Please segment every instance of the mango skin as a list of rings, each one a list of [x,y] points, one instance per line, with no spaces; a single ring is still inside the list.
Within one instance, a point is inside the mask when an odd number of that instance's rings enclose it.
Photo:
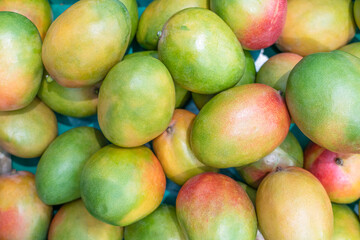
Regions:
[[[219,92],[234,86],[244,73],[245,65],[245,60],[244,53],[240,44],[231,29],[214,13],[209,10],[201,8],[188,8],[177,13],[164,25],[158,45],[159,58],[169,70],[174,80],[182,87],[190,91],[202,94],[211,94]],[[222,59],[222,61],[217,60]]]
[[[290,74],[286,90],[286,102],[292,118],[301,131],[311,140],[321,146],[333,152],[350,153],[360,153],[360,117],[358,113],[360,112],[360,81],[358,80],[360,75],[360,59],[342,51],[336,51],[329,53],[317,53],[306,57],[297,64]]]
[[[41,36],[42,41],[43,40],[50,25],[52,21],[53,16],[52,15],[52,11],[48,0],[37,0],[33,1],[25,0],[0,0],[0,11],[9,11],[18,13],[26,17],[33,22]]]
[[[244,189],[252,203],[253,203],[253,204],[255,208],[256,198],[256,189],[255,189],[244,183],[238,181],[238,184]]]
[[[359,58],[360,58],[360,42],[354,42],[356,43],[352,43],[344,46],[338,49],[339,50],[349,53]]]
[[[277,47],[284,52],[292,52],[304,56],[319,52],[327,52],[335,50],[344,45],[354,37],[355,33],[355,24],[353,19],[352,0],[323,0],[319,1],[307,0],[288,0],[287,15],[284,28],[277,42]]]
[[[231,28],[244,48],[250,50],[257,50],[268,47],[274,44],[279,37],[285,24],[287,5],[287,0],[260,0],[256,1],[240,0],[210,0],[210,9],[220,16]]]
[[[177,219],[175,207],[170,205],[162,204],[153,212],[149,215],[143,219],[125,228],[124,237],[125,240],[154,240],[152,239],[161,240],[186,240],[185,236],[179,224]]]
[[[43,71],[41,56],[41,39],[35,25],[27,18],[19,14],[12,12],[0,12],[0,70],[0,77],[1,81],[0,86],[0,94],[1,98],[0,105],[0,111],[8,111],[17,110],[25,107],[31,103],[36,96],[39,88]]]
[[[52,221],[49,229],[48,238],[50,240],[68,240],[72,239],[81,240],[95,240],[99,239],[104,240],[119,240],[123,238],[123,228],[105,223],[97,219],[90,214],[86,209],[82,201],[80,199],[66,204],[61,207],[54,217]]]
[[[99,130],[89,127],[78,127],[69,130],[58,137],[51,143],[42,156],[38,164],[36,174],[36,186],[39,196],[44,203],[51,205],[59,205],[80,198],[80,177],[84,166],[89,157],[107,144],[107,141]]]
[[[355,240],[360,239],[360,223],[357,215],[346,205],[334,204],[333,202],[332,206],[334,218],[334,231],[333,235],[332,240]]]
[[[102,221],[117,226],[126,226],[140,220],[148,215],[152,212],[160,205],[165,191],[166,183],[165,175],[161,166],[158,160],[151,150],[143,146],[135,148],[120,148],[114,145],[108,145],[97,152],[87,161],[82,171],[80,187],[81,191],[81,197],[87,209],[93,216]]]
[[[49,74],[61,85],[65,87],[83,87],[92,85],[102,80],[113,66],[122,59],[124,55],[129,42],[131,27],[130,16],[125,6],[118,0],[84,0],[75,3],[57,18],[50,27],[44,41],[42,51],[42,57],[44,65]]]
[[[136,0],[118,0],[124,4],[129,13],[130,18],[131,22],[131,32],[129,41],[129,45],[130,45],[136,34],[138,25],[139,18],[138,13],[138,8]]]
[[[52,215],[52,207],[45,204],[40,200],[36,192],[35,183],[35,177],[32,173],[24,171],[14,172],[11,173],[0,175],[0,239],[23,240],[45,240]]]
[[[86,117],[96,114],[97,110],[98,96],[98,91],[100,87],[100,82],[92,86],[77,88],[68,88],[64,87],[56,82],[45,70],[38,94],[39,98],[54,111],[66,116],[75,117],[79,118]]]
[[[137,34],[137,41],[142,47],[146,49],[153,50],[157,49],[158,42],[159,38],[158,34],[162,29],[164,25],[173,15],[182,10],[187,8],[196,7],[204,8],[209,9],[209,4],[208,0],[155,0],[150,3],[146,8],[140,18]]]
[[[35,98],[31,104],[24,108],[19,110],[6,112],[0,112],[0,147],[4,149],[5,151],[22,158],[32,158],[41,156],[41,155],[57,135],[57,121],[55,115],[50,108],[49,108],[42,102],[39,99]]]
[[[319,181],[310,173],[302,168],[294,167],[289,167],[278,171],[268,174],[259,186],[256,197],[256,208],[260,231],[266,240],[320,240],[331,240],[333,232],[333,214],[330,200],[325,190]]]
[[[251,240],[255,239],[257,228],[257,222],[254,207],[251,201],[242,187],[234,180],[224,175],[216,173],[204,173],[196,176],[187,181],[179,192],[176,201],[176,211],[179,222],[188,238],[194,240],[203,239],[216,240],[214,239],[231,240],[236,239]]]
[[[260,84],[249,84],[232,88],[217,95],[206,104],[201,110],[194,121],[190,138],[191,148],[199,160],[206,165],[217,168],[239,167],[254,162],[267,155],[280,145],[286,137],[290,126],[290,118],[283,98],[272,88],[266,85]]]
[[[98,118],[100,127],[106,138],[114,144],[123,147],[133,147],[142,145],[160,135],[167,127],[171,119],[175,106],[175,91],[173,82],[170,74],[164,65],[158,60],[152,57],[135,57],[123,61],[112,68],[103,82],[99,92],[98,109]]]
[[[153,148],[156,155],[161,163],[167,177],[178,185],[183,185],[188,179],[201,173],[211,171],[218,171],[217,169],[211,168],[206,166],[197,159],[190,147],[190,136],[192,124],[196,116],[195,114],[189,111],[181,109],[176,109],[168,128],[159,136],[153,140]]]
[[[355,0],[354,5],[354,16],[356,23],[359,29],[360,27],[360,0]]]

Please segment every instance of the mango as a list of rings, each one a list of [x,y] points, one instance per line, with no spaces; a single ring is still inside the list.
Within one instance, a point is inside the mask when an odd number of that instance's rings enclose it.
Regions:
[[[214,13],[209,10],[201,8],[188,8],[177,13],[164,25],[158,45],[159,59],[166,65],[175,81],[182,87],[190,91],[202,94],[213,94],[224,90],[234,86],[239,80],[244,73],[245,65],[245,59],[243,50],[235,35],[229,27]]]
[[[42,57],[44,65],[49,74],[61,85],[65,87],[83,87],[93,85],[102,80],[113,66],[123,58],[130,39],[131,25],[129,13],[124,5],[118,0],[82,0],[74,4],[58,17],[50,27],[44,41],[42,51]]]
[[[345,240],[343,239],[352,240],[356,240],[360,239],[360,224],[359,220],[357,216],[349,207],[345,205],[335,204],[333,202],[332,206],[334,219],[334,231],[333,235],[332,240]]]
[[[129,225],[144,218],[156,209],[160,205],[165,191],[166,183],[165,175],[161,166],[158,160],[151,150],[143,146],[135,148],[120,148],[114,145],[109,145],[94,153],[86,163],[83,169],[80,181],[80,187],[81,197],[87,209],[93,216],[102,221],[113,225],[122,226]]]
[[[68,240],[72,239],[81,240],[93,240],[97,239],[106,240],[119,240],[123,238],[123,228],[105,223],[97,219],[90,214],[86,209],[82,201],[81,200],[77,200],[66,204],[61,207],[54,217],[52,221],[49,229],[48,238],[50,240]]]
[[[356,23],[359,29],[360,27],[360,0],[355,0],[354,5],[354,16]]]
[[[315,143],[333,152],[350,153],[360,153],[360,115],[358,114],[360,111],[360,59],[352,55],[342,51],[335,51],[330,53],[317,53],[306,57],[297,64],[290,74],[287,85],[286,92],[286,102],[292,118],[295,123],[303,133]]]
[[[325,240],[331,240],[333,232],[333,214],[330,200],[325,190],[319,181],[310,172],[298,167],[289,167],[284,169],[279,168],[274,172],[268,174],[259,186],[256,197],[256,208],[260,231],[266,240],[316,240],[320,239]]]
[[[31,103],[36,96],[39,88],[43,71],[41,56],[41,39],[36,27],[29,19],[19,14],[12,12],[0,12],[0,77],[1,81],[0,94],[1,98],[0,105],[0,111],[6,111],[17,110],[25,107]]]
[[[246,184],[239,181],[238,184],[244,189],[247,194],[249,198],[255,207],[256,199],[256,189],[253,188]]]
[[[120,2],[124,4],[128,11],[130,17],[131,23],[131,31],[130,35],[129,44],[130,45],[136,34],[138,25],[139,18],[138,13],[138,6],[136,0],[119,0]]]
[[[175,93],[174,86],[171,75],[163,64],[158,60],[152,57],[133,57],[125,60],[117,64],[109,73],[103,82],[99,92],[98,109],[98,118],[101,129],[107,139],[114,144],[123,147],[133,147],[142,145],[160,135],[167,127],[171,119],[175,105]]]
[[[339,50],[344,51],[353,55],[359,58],[360,58],[360,42],[356,42],[349,44],[342,47],[337,50]]]
[[[0,147],[6,151],[16,156],[24,158],[32,158],[41,156],[41,155],[57,135],[57,121],[54,113],[42,102],[39,99],[35,98],[31,104],[24,108],[16,111],[0,112]]]

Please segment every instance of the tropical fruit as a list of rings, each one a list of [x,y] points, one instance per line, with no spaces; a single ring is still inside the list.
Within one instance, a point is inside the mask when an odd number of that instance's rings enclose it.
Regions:
[[[244,48],[251,50],[257,50],[268,47],[275,43],[281,33],[285,23],[287,6],[287,0],[260,0],[256,1],[240,0],[210,0],[210,9],[220,16],[231,28]]]
[[[355,0],[354,5],[354,17],[357,25],[360,29],[360,0]]]
[[[315,239],[330,240],[333,233],[333,214],[330,200],[325,190],[319,181],[310,173],[302,168],[294,167],[289,167],[284,169],[278,168],[278,170],[267,175],[260,185],[257,192],[256,199],[256,208],[260,231],[266,240],[311,240]]]
[[[187,239],[197,240],[200,239],[213,239],[232,240],[236,239],[251,240],[255,239],[257,228],[256,214],[252,203],[243,188],[234,180],[224,175],[216,173],[202,173],[188,180],[180,190],[176,200],[176,211],[179,222],[187,235]]]
[[[352,0],[319,0],[315,1],[311,0],[288,0],[287,16],[284,28],[277,42],[277,45],[280,50],[286,52],[292,52],[304,56],[314,53],[321,52],[326,52],[334,50],[346,44],[349,40],[353,38],[355,33],[355,26],[353,18],[352,4]]]
[[[67,116],[76,117],[80,118],[83,117],[87,117],[96,114],[97,110],[98,96],[98,92],[101,84],[100,83],[90,86],[78,88],[70,88],[64,87],[53,80],[53,79],[45,70],[43,77],[40,88],[38,93],[38,97],[48,106],[54,111]]]
[[[131,31],[130,35],[129,44],[131,43],[134,38],[137,31],[138,23],[139,19],[138,12],[138,8],[136,0],[118,0],[123,3],[127,9],[128,10],[131,22]]]
[[[123,228],[118,226],[114,226],[103,222],[97,219],[90,214],[86,209],[82,201],[81,200],[77,200],[70,203],[63,205],[56,214],[53,219],[50,226],[48,237],[49,240],[68,240],[72,239],[81,240],[93,240],[97,239],[106,240],[118,240],[123,238]]]
[[[360,58],[360,42],[355,42],[344,46],[340,48],[339,49],[339,50],[344,51],[353,55],[359,58]]]
[[[152,239],[161,240],[186,240],[185,236],[179,224],[177,219],[175,207],[166,204],[162,204],[152,213],[146,217],[139,221],[125,228],[124,239],[127,240],[154,240]]]
[[[245,63],[245,57],[241,46],[231,29],[214,13],[209,10],[201,8],[188,8],[177,13],[164,25],[158,45],[159,59],[166,65],[175,81],[182,87],[190,91],[203,94],[211,94],[219,92],[234,86],[239,80],[244,73]]]
[[[279,167],[283,168],[291,166],[303,167],[303,151],[299,143],[294,135],[290,131],[287,136],[283,142],[272,152],[268,155],[262,158],[257,161],[244,166],[237,169],[240,174],[247,184],[257,189],[261,182],[266,176],[269,173],[276,170]]]
[[[0,147],[6,151],[16,156],[24,158],[32,158],[40,156],[57,135],[57,121],[54,113],[42,102],[36,98],[35,98],[31,104],[26,107],[16,111],[0,112]]]
[[[127,148],[120,148],[113,145],[108,145],[97,152],[87,161],[82,171],[80,188],[81,190],[81,197],[88,211],[94,216],[100,220],[113,225],[124,226],[129,225],[145,217],[156,209],[160,204],[164,194],[166,185],[165,175],[161,166],[155,155],[147,147]]]
[[[137,41],[143,48],[148,49],[157,49],[158,42],[161,31],[164,25],[168,20],[172,16],[176,13],[184,9],[194,7],[209,8],[208,0],[155,0],[150,3],[146,8],[142,14],[140,18],[137,34]]]
[[[357,215],[347,206],[346,205],[332,204],[333,213],[334,217],[334,231],[333,235],[332,240],[356,240],[360,239],[360,223]]]
[[[58,137],[51,143],[42,156],[38,164],[36,174],[36,186],[39,196],[44,203],[51,205],[59,205],[80,198],[80,177],[84,166],[89,157],[107,144],[107,141],[99,130],[89,127],[78,127],[69,130]]]
[[[43,40],[49,27],[52,21],[52,13],[50,5],[48,0],[38,0],[34,1],[24,0],[0,0],[0,11],[9,11],[18,13],[26,17],[34,23],[38,30]]]
[[[0,111],[4,111],[17,110],[25,107],[31,103],[37,94],[40,84],[43,71],[41,56],[41,39],[35,25],[27,18],[19,14],[12,12],[0,12],[0,70],[0,97]]]
[[[125,6],[118,0],[84,0],[75,3],[57,18],[50,27],[44,40],[42,52],[42,59],[45,67],[49,74],[61,85],[65,87],[82,87],[92,85],[102,80],[113,66],[122,59],[124,55],[129,42],[131,27],[130,16]]]
[[[360,75],[360,59],[352,55],[342,51],[336,51],[329,53],[317,53],[306,57],[297,64],[290,74],[286,90],[286,102],[293,120],[302,132],[315,143],[333,152],[352,153],[360,153],[360,114],[360,83],[359,79]]]
[[[360,198],[360,174],[358,170],[360,167],[360,154],[344,154],[332,152],[313,143],[309,143],[305,151],[304,168],[311,172],[316,177],[317,177],[324,187],[328,194],[332,202],[339,203],[351,203]]]
[[[256,200],[256,189],[255,189],[244,183],[240,182],[238,182],[240,186],[244,189],[252,203],[253,203],[253,204],[255,208]]]
[[[107,139],[116,145],[123,147],[133,147],[142,145],[160,135],[167,127],[171,119],[175,105],[175,96],[174,85],[170,74],[164,65],[158,60],[152,57],[133,57],[125,60],[117,64],[109,73],[103,82],[99,92],[98,113],[98,118],[101,129]]]
[[[16,172],[14,169],[11,173],[0,175],[0,239],[5,240],[45,240],[52,215],[52,207],[45,204],[41,201],[37,195],[35,185],[35,177],[32,173],[23,171]]]
[[[167,177],[179,185],[183,185],[190,178],[201,173],[211,171],[217,171],[216,169],[206,166],[197,159],[190,147],[190,134],[193,121],[197,115],[189,111],[181,109],[176,109],[168,127],[160,136],[153,140],[153,149],[161,164]]]
[[[190,139],[192,149],[198,159],[206,165],[218,168],[239,167],[254,162],[270,153],[283,142],[288,132],[290,125],[290,118],[284,100],[277,91],[267,85],[259,84],[248,84],[233,88],[218,94],[205,105],[197,116],[194,121]]]

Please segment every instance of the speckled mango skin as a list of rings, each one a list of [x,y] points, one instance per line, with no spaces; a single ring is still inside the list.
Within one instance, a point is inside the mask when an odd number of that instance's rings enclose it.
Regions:
[[[48,240],[68,240],[72,239],[81,240],[121,240],[123,237],[123,228],[118,226],[114,226],[103,222],[97,219],[90,214],[86,209],[82,201],[81,200],[77,200],[66,204],[62,206],[53,219],[50,226],[48,236]]]
[[[332,206],[334,218],[334,231],[333,235],[332,240],[356,240],[360,239],[360,224],[358,216],[346,205],[334,204],[333,202]]]
[[[16,156],[24,158],[32,158],[40,156],[57,135],[57,121],[55,115],[50,108],[49,108],[42,102],[39,99],[35,98],[31,104],[24,108],[16,111],[0,112],[0,147],[6,151]]]
[[[320,1],[306,0],[288,0],[287,15],[284,28],[277,42],[277,45],[280,50],[286,52],[292,52],[304,56],[319,52],[327,52],[332,51],[346,44],[349,40],[353,38],[355,33],[355,24],[353,18],[352,0],[324,0]]]
[[[186,240],[184,233],[179,224],[177,219],[175,207],[170,205],[162,204],[153,212],[149,215],[143,219],[125,228],[124,237],[125,240],[154,240],[152,239],[161,240]]]
[[[100,87],[101,83],[98,83],[92,86],[85,87],[79,88],[70,88],[64,87],[56,82],[45,70],[38,94],[39,98],[54,111],[66,116],[75,117],[79,118],[86,117],[96,114],[97,110],[98,96],[98,91]]]
[[[0,94],[1,98],[0,105],[0,111],[6,111],[17,110],[25,107],[31,103],[35,97],[39,88],[43,71],[41,56],[41,39],[35,25],[27,18],[19,14],[12,12],[0,12],[0,80]]]
[[[292,166],[303,167],[303,162],[304,160],[303,155],[303,151],[299,143],[294,135],[290,131],[287,136],[283,142],[272,152],[268,155],[264,157],[253,163],[244,166],[237,169],[242,177],[251,187],[258,188],[261,182],[266,176],[269,173],[276,170],[277,166],[278,167],[286,168],[284,167]]]
[[[220,239],[225,240],[232,240],[236,239],[251,240],[255,239],[257,228],[257,222],[254,207],[251,201],[242,187],[235,181],[229,177],[218,173],[202,173],[188,180],[180,190],[176,200],[176,211],[179,222],[187,235],[188,239],[195,240],[205,239],[212,240]]]
[[[161,164],[168,178],[179,185],[183,185],[186,181],[192,177],[204,172],[215,171],[219,170],[206,166],[197,159],[190,147],[190,136],[192,124],[196,116],[194,113],[183,109],[176,109],[168,127],[160,136],[153,140],[153,149]]]
[[[172,77],[164,65],[158,60],[152,57],[145,56],[126,59],[115,66],[109,73],[103,82],[99,92],[98,113],[98,118],[100,127],[106,138],[114,144],[123,147],[133,147],[142,145],[155,138],[161,134],[167,127],[171,119],[175,106],[175,91]]]
[[[354,16],[356,23],[359,29],[360,27],[360,0],[355,0],[354,5]]]
[[[129,13],[124,5],[118,0],[82,0],[74,4],[58,17],[51,25],[44,40],[42,51],[42,57],[44,65],[49,74],[61,85],[65,87],[83,87],[92,85],[102,80],[113,66],[123,58],[130,39],[131,25]]]
[[[166,178],[160,163],[151,150],[144,146],[135,148],[120,148],[113,145],[108,145],[97,152],[87,161],[82,171],[80,187],[81,191],[81,197],[88,211],[94,216],[100,220],[113,225],[122,226],[129,225],[145,217],[156,209],[160,205],[165,191],[166,183]]]
[[[9,11],[18,13],[26,17],[34,23],[38,30],[43,40],[44,38],[53,18],[51,8],[48,0],[0,0],[0,11]]]
[[[239,80],[243,74],[245,69],[245,60],[244,53],[240,44],[232,31],[221,18],[211,11],[203,8],[189,8],[181,11],[172,16],[164,26],[162,32],[158,45],[159,59],[166,65],[175,81],[182,87],[190,91],[202,94],[213,94],[229,88],[235,85]]]
[[[280,35],[285,24],[287,5],[287,0],[260,0],[256,1],[242,0],[210,0],[210,9],[220,16],[231,28],[233,30],[241,44],[245,49],[252,50],[257,50],[268,47],[275,43]]]
[[[338,49],[339,50],[349,53],[359,58],[360,58],[360,42],[354,42],[356,43],[352,43],[344,46]]]
[[[130,44],[134,38],[137,31],[138,23],[139,19],[138,12],[138,8],[136,0],[118,0],[123,3],[127,9],[128,10],[131,22],[131,32],[129,42],[129,46]]]
[[[360,111],[360,59],[342,51],[336,51],[329,53],[317,53],[306,57],[297,64],[290,74],[287,85],[286,92],[286,102],[292,118],[301,131],[311,140],[321,146],[334,152],[351,153],[360,153]]]
[[[294,167],[290,167],[268,174],[259,186],[256,196],[256,209],[259,225],[259,229],[266,240],[324,240],[331,240],[333,232],[333,214],[330,200],[325,190],[319,181],[310,173],[302,168]]]
[[[305,157],[304,168],[311,172],[316,177],[317,177],[324,187],[328,194],[332,202],[348,204],[360,199],[360,154],[341,154],[332,152],[313,143],[309,143],[305,151]],[[343,163],[336,163],[337,158],[343,159]]]
[[[41,201],[37,195],[35,185],[35,177],[32,173],[24,171],[19,171],[6,174],[0,176],[0,239],[5,240],[45,240],[52,215],[52,207],[45,204]]]
[[[143,13],[140,18],[137,34],[137,41],[143,48],[151,50],[157,49],[158,41],[159,39],[158,32],[161,31],[164,25],[168,20],[172,16],[178,12],[184,9],[192,7],[209,8],[209,4],[208,0],[155,0],[148,5]]]
[[[195,119],[193,125],[190,140],[191,148],[199,160],[206,165],[218,168],[239,167],[254,162],[267,155],[280,145],[286,137],[290,126],[290,118],[284,100],[277,91],[267,85],[259,84],[249,84],[232,88],[217,95],[205,105]]]
[[[107,141],[100,131],[91,127],[78,127],[69,130],[59,136],[51,143],[42,156],[38,164],[36,174],[36,186],[39,196],[45,204],[54,205],[59,205],[80,198],[80,177],[84,166],[88,158],[108,143]]]

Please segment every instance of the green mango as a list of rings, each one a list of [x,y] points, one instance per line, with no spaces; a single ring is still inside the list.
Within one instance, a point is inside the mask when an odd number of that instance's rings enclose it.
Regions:
[[[332,203],[332,208],[334,216],[334,231],[333,235],[332,240],[356,240],[360,239],[360,224],[358,216],[346,205],[343,205]]]
[[[339,50],[349,53],[359,58],[360,58],[360,42],[354,42],[356,43],[352,43],[344,46],[338,49]]]
[[[137,31],[138,23],[139,19],[138,12],[138,8],[136,0],[120,0],[125,6],[127,9],[129,13],[131,22],[131,31],[129,43],[130,45],[134,38]]]
[[[256,200],[256,189],[253,188],[246,184],[239,181],[238,180],[239,185],[244,189],[254,206],[255,208]]]
[[[354,7],[354,16],[356,23],[359,29],[360,27],[360,0],[355,0]]]

